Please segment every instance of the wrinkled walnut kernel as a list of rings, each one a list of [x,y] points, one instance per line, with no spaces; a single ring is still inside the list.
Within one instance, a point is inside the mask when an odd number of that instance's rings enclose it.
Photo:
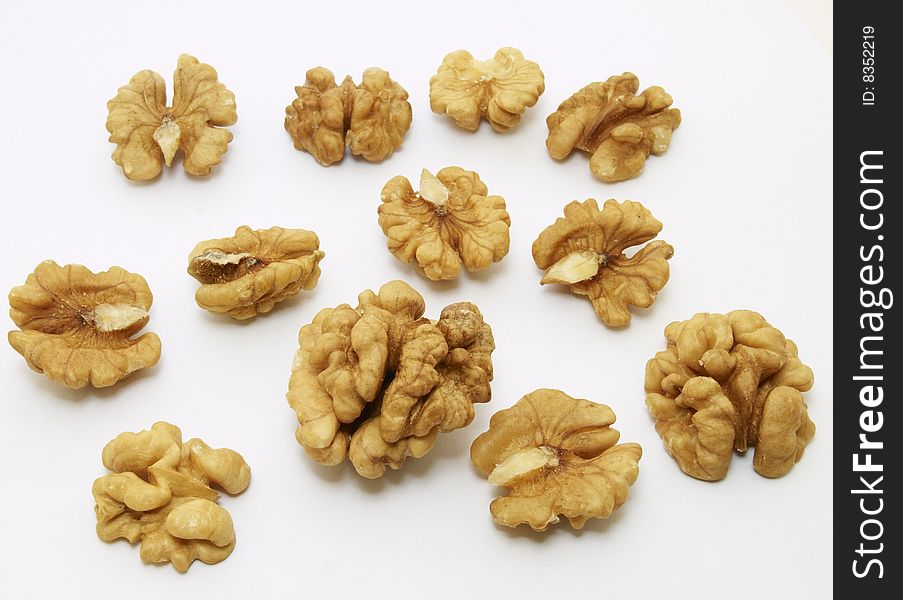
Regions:
[[[278,227],[262,230],[253,230],[246,226],[240,226],[233,237],[206,241],[197,245],[190,254],[188,272],[203,285],[196,291],[196,302],[202,308],[216,314],[224,314],[236,319],[247,319],[272,310],[276,304],[299,293],[302,289],[309,290],[315,287],[320,275],[319,262],[326,255],[319,249],[319,241],[315,233],[301,229],[285,229]]]
[[[634,74],[625,72],[621,75],[609,77],[608,81],[591,83],[567,99],[547,119],[549,133],[546,143],[550,156],[559,160],[567,157],[575,147],[591,154],[590,171],[603,181],[614,182],[626,180],[641,174],[648,155],[661,155],[668,149],[672,133],[681,123],[680,110],[671,108],[672,98],[661,87],[653,86],[638,94],[639,82]]]
[[[488,195],[488,189],[477,173],[456,167],[446,167],[433,176],[426,168],[422,171],[419,191],[415,192],[406,177],[396,176],[384,186],[381,195],[382,203],[378,209],[380,226],[388,238],[388,248],[402,263],[415,262],[418,271],[431,280],[443,280],[457,278],[462,264],[471,272],[481,270],[500,260],[508,253],[510,220],[502,196]]]
[[[815,434],[815,426],[809,418],[806,404],[801,393],[811,389],[814,379],[812,371],[798,359],[796,345],[754,311],[739,310],[725,314],[698,313],[687,321],[670,323],[665,330],[668,348],[647,362],[645,378],[646,403],[667,450],[685,473],[695,478],[712,481],[725,478],[734,450],[743,454],[751,445],[755,447],[753,467],[766,478],[786,475],[802,457],[805,447]]]
[[[565,515],[575,529],[581,529],[589,518],[606,518],[626,501],[629,487],[636,481],[642,448],[636,443],[617,444],[620,433],[610,427],[616,420],[610,407],[585,400],[575,399],[558,390],[539,389],[523,397],[511,408],[499,411],[491,417],[489,430],[478,437],[471,446],[471,458],[478,471],[488,477],[489,483],[509,489],[509,495],[494,499],[489,508],[496,523],[510,527],[525,523],[538,532],[559,521],[559,515]]]
[[[663,227],[639,202],[607,200],[601,212],[595,200],[589,199],[583,202],[572,202],[565,206],[564,216],[545,229],[533,243],[532,252],[536,266],[546,271],[540,284],[567,284],[573,293],[588,296],[597,314],[607,326],[618,327],[629,324],[631,316],[627,306],[650,307],[669,278],[668,260],[673,256],[673,247],[660,240],[652,241],[628,257],[624,250],[651,241]]]
[[[56,382],[74,389],[90,384],[95,387],[108,387],[137,370],[155,365],[160,357],[161,341],[154,333],[147,333],[132,339],[148,322],[152,296],[144,278],[118,267],[96,274],[81,265],[61,266],[48,260],[39,264],[23,285],[14,288],[9,292],[10,316],[21,331],[9,331],[8,341],[25,359],[29,367]]]
[[[119,88],[116,96],[108,102],[107,130],[111,133],[109,140],[118,145],[111,158],[122,168],[126,177],[133,180],[148,180],[156,178],[161,172],[163,162],[169,168],[176,153],[181,150],[184,155],[183,167],[188,174],[200,176],[208,175],[212,167],[219,164],[233,137],[230,131],[219,128],[236,123],[237,117],[234,94],[218,81],[216,71],[209,65],[201,63],[190,55],[184,54],[179,57],[173,80],[173,102],[171,107],[166,107],[166,91],[164,79],[153,71],[143,70],[132,77],[128,85]]]
[[[219,493],[211,488],[213,483],[232,496],[244,491],[250,483],[250,469],[240,454],[230,449],[212,449],[197,437],[183,443],[180,428],[165,422],[158,422],[148,431],[122,433],[104,447],[102,457],[104,466],[115,473],[99,477],[93,484],[92,492],[96,503],[97,535],[106,542],[125,537],[130,543],[141,542],[140,554],[143,561],[149,563],[171,562],[178,571],[185,573],[195,559],[211,564],[220,562],[230,555],[235,545],[233,522],[228,512],[217,504]]]
[[[347,144],[352,154],[371,162],[379,162],[386,159],[401,146],[403,139],[411,124],[412,114],[407,93],[401,85],[391,79],[388,72],[377,68],[370,68],[364,71],[361,84],[356,87],[350,76],[346,76],[341,85],[337,86],[332,72],[322,66],[307,71],[305,85],[295,87],[297,97],[286,109],[284,127],[293,139],[295,148],[308,152],[322,165],[327,166],[342,160]]]
[[[399,470],[407,457],[421,458],[432,448],[439,433],[461,428],[473,421],[473,403],[489,402],[494,342],[490,328],[475,305],[465,302],[447,305],[436,322],[422,317],[425,307],[423,297],[402,281],[391,281],[380,288],[378,295],[368,289],[360,294],[357,309],[345,304],[321,310],[311,323],[301,328],[287,398],[300,423],[295,436],[310,457],[324,466],[338,465],[347,457],[361,476],[376,479],[384,474],[386,467]]]
[[[518,123],[526,108],[534,106],[544,90],[544,75],[536,63],[525,59],[519,50],[510,47],[499,49],[492,58],[486,61],[478,61],[466,50],[455,51],[445,57],[437,72],[430,80],[430,104],[433,112],[450,116],[458,126],[473,131],[478,129],[481,117],[486,118],[495,131],[506,131]]]

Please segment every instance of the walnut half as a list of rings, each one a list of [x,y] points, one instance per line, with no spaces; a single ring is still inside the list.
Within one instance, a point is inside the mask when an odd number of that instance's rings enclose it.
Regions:
[[[669,266],[667,261],[673,256],[673,247],[661,240],[651,241],[629,257],[624,253],[628,248],[649,242],[658,234],[662,226],[642,204],[628,200],[622,203],[612,200],[606,201],[601,212],[594,198],[581,202],[572,202],[564,207],[564,216],[543,231],[533,243],[532,254],[537,267],[546,271],[540,284],[560,284],[569,286],[572,292],[589,298],[597,314],[607,326],[616,327],[628,325],[632,317],[627,306],[650,307],[669,278]]]
[[[725,314],[698,313],[686,321],[672,323],[665,328],[667,348],[648,361],[645,376],[646,403],[666,448],[686,474],[699,479],[713,481],[725,478],[734,450],[741,453],[755,445],[753,466],[758,473],[767,477],[782,477],[802,458],[805,447],[816,433],[802,393],[812,388],[813,372],[798,359],[796,345],[757,313],[745,309]]]
[[[244,491],[250,483],[250,469],[240,454],[230,449],[213,449],[196,437],[183,443],[180,428],[165,422],[156,422],[150,430],[122,433],[104,447],[102,457],[104,466],[114,473],[96,479],[91,489],[96,503],[97,535],[106,542],[125,537],[130,543],[141,542],[141,559],[148,563],[171,562],[178,571],[185,573],[195,559],[211,564],[220,562],[230,555],[235,545],[234,527],[230,514],[216,503],[220,494],[211,487],[216,485],[232,496]]]
[[[607,81],[591,83],[567,99],[547,119],[549,133],[546,143],[550,156],[559,160],[566,157],[576,148],[591,153],[590,170],[596,176],[606,182],[622,181],[640,175],[648,155],[661,155],[669,148],[672,132],[682,123],[679,109],[670,108],[673,99],[661,87],[653,86],[638,94],[639,80],[634,74],[626,72],[621,75],[612,76]]]
[[[272,310],[277,303],[296,295],[303,289],[308,290],[315,288],[320,275],[319,263],[325,255],[319,248],[319,240],[315,233],[306,230],[275,227],[263,230],[253,230],[246,226],[240,226],[232,237],[208,240],[200,243],[190,252],[188,273],[202,284],[195,295],[198,306],[215,314],[223,314],[238,320],[247,319]]]
[[[357,309],[345,304],[321,310],[311,323],[301,328],[287,398],[300,423],[295,436],[310,457],[322,465],[336,465],[348,458],[361,476],[376,479],[384,474],[386,467],[399,470],[408,456],[420,458],[432,448],[439,433],[466,427],[474,417],[473,403],[489,402],[494,342],[490,328],[475,305],[465,302],[448,305],[436,322],[422,317],[425,309],[424,299],[403,281],[392,281],[382,286],[377,294],[367,289],[359,295]]]
[[[471,458],[478,471],[488,477],[489,483],[509,489],[508,495],[494,500],[489,508],[496,523],[510,527],[525,523],[538,532],[559,521],[559,515],[565,515],[575,529],[581,529],[589,518],[606,518],[626,501],[629,487],[636,481],[642,448],[636,443],[618,444],[620,433],[610,427],[616,420],[610,407],[586,400],[575,399],[557,389],[539,389],[523,397],[511,408],[499,411],[491,417],[489,430],[476,438],[471,447]]]
[[[382,203],[378,210],[380,226],[388,238],[388,249],[402,262],[415,262],[418,271],[432,281],[457,278],[463,263],[469,272],[481,270],[502,259],[509,251],[509,232],[510,220],[503,197],[488,194],[488,189],[477,173],[456,167],[446,167],[433,176],[427,169],[422,170],[419,191],[415,192],[407,178],[400,176],[394,177],[384,187],[381,194]]]
[[[430,104],[433,112],[450,116],[458,126],[471,131],[478,130],[481,118],[486,118],[495,131],[506,131],[518,123],[526,108],[534,106],[544,90],[544,75],[536,63],[525,59],[520,51],[514,48],[506,47],[498,50],[492,58],[486,61],[476,60],[467,50],[459,50],[446,55],[437,72],[430,80]]]
[[[8,341],[25,359],[29,367],[56,382],[74,389],[90,384],[95,387],[109,387],[137,370],[155,365],[160,357],[161,343],[156,334],[146,333],[136,338],[131,338],[148,323],[152,294],[144,278],[116,266],[97,274],[80,265],[61,266],[48,259],[39,264],[23,285],[14,288],[9,292],[10,316],[20,330],[8,332]]]
[[[229,131],[220,127],[234,124],[237,120],[235,97],[218,79],[216,71],[209,65],[201,63],[190,55],[184,54],[179,57],[173,80],[173,106],[166,106],[166,87],[162,77],[151,70],[139,71],[108,103],[107,129],[110,133],[109,140],[118,145],[112,157],[129,180],[148,180],[156,178],[162,172],[162,165],[170,166],[176,153],[181,150],[184,155],[183,167],[188,174],[200,176],[208,175],[213,167],[219,163],[233,137]]]
[[[360,156],[370,162],[379,162],[387,158],[400,147],[411,123],[412,113],[406,90],[399,84],[391,79],[387,71],[377,68],[369,68],[364,71],[361,84],[357,87],[348,75],[338,87],[331,71],[321,66],[307,71],[305,84],[294,88],[298,97],[286,108],[284,127],[293,139],[295,148],[308,152],[322,165],[327,166],[343,159],[346,145],[353,155]]]

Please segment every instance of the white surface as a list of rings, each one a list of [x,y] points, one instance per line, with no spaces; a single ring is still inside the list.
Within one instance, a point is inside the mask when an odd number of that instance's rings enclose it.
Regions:
[[[784,0],[799,16],[818,42],[827,50],[829,54],[833,54],[833,0]]]
[[[0,289],[9,290],[46,257],[102,269],[115,264],[145,275],[156,297],[149,327],[164,340],[160,364],[109,390],[71,392],[32,372],[10,347],[0,352],[0,448],[5,466],[0,513],[0,570],[4,597],[250,597],[495,597],[718,598],[823,598],[830,590],[832,526],[831,60],[784,3],[609,3],[570,13],[571,2],[515,11],[485,2],[457,1],[451,6],[338,3],[276,9],[259,2],[240,10],[213,3],[7,4],[0,20],[0,52],[5,91],[0,97],[4,260],[0,262]],[[378,481],[364,481],[349,468],[323,469],[306,458],[294,438],[295,418],[284,399],[298,329],[323,306],[355,301],[358,291],[401,277],[423,292],[432,316],[448,303],[466,298],[479,304],[496,333],[494,398],[467,429],[442,436],[433,453]],[[754,474],[749,456],[735,457],[727,479],[712,485],[685,477],[666,454],[646,412],[642,382],[645,361],[663,346],[663,326],[701,310],[725,311],[754,308],[796,341],[818,381],[807,399],[819,432],[790,476],[772,482]],[[494,527],[487,508],[495,490],[470,468],[468,445],[487,425],[490,414],[538,387],[554,387],[613,406],[623,440],[643,444],[640,477],[620,512],[575,534],[566,524],[543,535]],[[253,469],[249,491],[221,502],[237,524],[237,550],[220,565],[194,564],[187,575],[145,565],[126,541],[106,544],[95,538],[91,481],[104,473],[99,451],[117,432],[143,429],[162,419],[178,424],[185,434],[241,451]],[[642,200],[665,225],[661,237],[675,246],[671,281],[650,310],[639,311],[625,331],[606,330],[586,300],[539,284],[529,245],[570,200],[589,197]],[[170,78],[180,51],[212,64],[237,98],[239,121],[223,164],[208,179],[190,179],[178,165],[151,184],[130,184],[109,158],[104,104],[134,72],[148,67]],[[440,285],[427,282],[389,255],[375,218],[381,187],[390,177],[455,164],[479,171],[491,191],[505,196],[512,219],[510,256],[483,274]],[[636,72],[643,86],[663,85],[685,116],[666,155],[650,159],[641,178],[612,186],[593,179],[580,152],[558,165],[545,153],[545,117],[580,86],[625,70]],[[320,64],[357,79],[365,66],[383,66],[409,90],[415,118],[402,150],[380,165],[354,159],[326,169],[293,147],[282,127],[283,111],[307,68]],[[200,240],[228,235],[240,224],[313,228],[327,254],[319,287],[262,318],[241,324],[208,315],[193,304],[196,282],[185,273],[187,253]],[[518,129],[501,136],[485,125],[472,135],[428,110],[428,81],[446,52],[463,47],[484,58],[505,44],[519,47],[546,72],[546,92]]]

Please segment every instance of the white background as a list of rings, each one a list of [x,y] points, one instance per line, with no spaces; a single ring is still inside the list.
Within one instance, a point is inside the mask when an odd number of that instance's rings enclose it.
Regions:
[[[336,3],[228,6],[220,2],[5,4],[0,15],[2,199],[0,289],[9,290],[46,258],[102,270],[116,264],[145,276],[156,296],[149,327],[164,340],[161,363],[110,389],[71,391],[33,373],[10,347],[0,352],[0,452],[4,466],[0,516],[0,577],[4,597],[171,597],[192,594],[223,597],[492,597],[721,598],[823,598],[830,592],[832,529],[832,374],[831,57],[790,8],[779,2],[732,3],[618,2],[515,4],[461,1],[445,4]],[[423,293],[432,317],[450,302],[466,299],[478,303],[496,333],[494,400],[479,407],[473,425],[442,437],[432,453],[377,481],[362,480],[349,467],[326,469],[309,461],[294,439],[295,417],[284,399],[298,329],[322,307],[355,301],[357,292],[401,277]],[[791,474],[767,481],[752,470],[751,455],[735,457],[726,480],[712,484],[690,479],[666,454],[644,406],[643,364],[664,345],[663,326],[699,311],[727,311],[754,308],[798,343],[802,358],[816,373],[816,386],[806,397],[819,432]],[[614,407],[623,441],[641,442],[645,453],[628,502],[608,521],[591,521],[581,533],[563,524],[544,534],[496,527],[487,509],[495,490],[471,468],[467,449],[493,413],[538,387],[555,387]],[[91,481],[104,473],[99,451],[117,433],[147,428],[157,420],[170,420],[189,436],[241,451],[254,471],[248,492],[221,502],[234,518],[239,543],[231,557],[216,566],[194,563],[187,575],[143,564],[128,542],[102,543],[95,535]],[[636,312],[631,326],[617,332],[601,325],[587,300],[539,284],[529,245],[569,201],[591,197],[641,200],[664,225],[661,237],[675,246],[670,282],[651,309]],[[226,158],[208,179],[189,178],[179,164],[148,185],[128,182],[113,162],[105,128],[106,101],[138,70],[152,68],[168,81],[181,51],[212,64],[236,97],[239,117]],[[507,201],[512,220],[510,255],[486,272],[450,283],[429,283],[389,254],[375,216],[381,187],[390,177],[449,165],[473,169]],[[643,176],[617,185],[596,181],[581,152],[558,164],[545,152],[545,117],[578,87],[628,69],[672,94],[685,119],[665,156],[649,158]],[[185,273],[188,252],[200,240],[229,235],[240,224],[307,228],[318,232],[326,255],[319,287],[249,323],[207,315],[192,300],[197,283]],[[367,66],[385,67],[409,92],[415,118],[401,150],[380,165],[349,158],[328,169],[294,148],[282,126],[283,112],[308,68],[319,65],[356,79]],[[518,128],[502,136],[484,125],[473,135],[428,110],[428,81],[447,52],[463,47],[483,59],[505,44],[518,47],[546,73],[546,91]]]

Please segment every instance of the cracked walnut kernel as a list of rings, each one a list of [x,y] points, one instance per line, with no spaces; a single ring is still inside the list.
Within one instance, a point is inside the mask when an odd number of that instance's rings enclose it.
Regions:
[[[502,196],[488,195],[488,189],[477,173],[456,167],[445,167],[434,177],[426,168],[422,171],[419,191],[415,192],[407,178],[400,176],[394,177],[384,187],[381,194],[382,203],[378,210],[380,226],[387,237],[389,251],[402,262],[415,262],[418,271],[432,281],[457,278],[462,264],[470,272],[481,270],[500,260],[508,253],[510,240],[509,235],[510,219]]]
[[[714,481],[725,478],[734,451],[744,453],[751,446],[755,447],[753,467],[761,475],[774,478],[787,474],[802,457],[805,448],[816,432],[802,394],[812,388],[814,380],[812,370],[799,360],[797,346],[758,314],[747,310],[738,310],[725,314],[698,313],[687,321],[670,323],[664,331],[668,347],[647,362],[645,378],[646,403],[667,450],[686,474],[702,480]]]
[[[334,466],[348,458],[360,476],[373,479],[383,475],[386,468],[401,469],[407,457],[422,458],[433,446],[439,433],[466,427],[474,417],[473,403],[489,402],[494,342],[490,328],[475,305],[463,301],[444,308],[437,322],[422,317],[425,309],[424,299],[403,281],[392,281],[382,286],[377,294],[367,289],[359,295],[357,309],[345,304],[321,310],[310,324],[302,326],[286,397],[299,422],[295,436],[310,458],[323,465]]]
[[[430,105],[433,112],[450,116],[458,126],[471,131],[478,130],[481,118],[486,118],[495,131],[506,131],[518,123],[526,108],[534,106],[544,90],[544,75],[536,63],[525,59],[520,51],[514,48],[506,47],[498,50],[492,58],[486,61],[476,60],[467,50],[459,50],[446,55],[437,72],[430,80]]]
[[[319,240],[315,233],[306,230],[275,227],[263,230],[253,230],[246,226],[239,226],[233,237],[208,240],[200,243],[190,252],[188,273],[202,284],[195,294],[197,305],[215,314],[223,314],[238,320],[247,319],[272,310],[276,304],[296,295],[303,289],[308,290],[315,288],[320,275],[319,263],[325,255],[319,248]]]
[[[213,449],[196,437],[183,443],[180,428],[165,422],[156,422],[150,430],[122,433],[104,447],[102,457],[104,466],[114,473],[97,478],[92,486],[97,521],[96,534],[107,543],[121,537],[132,543],[141,542],[140,556],[145,563],[171,562],[178,571],[185,573],[196,558],[211,565],[225,560],[235,548],[235,535],[232,519],[228,512],[217,504],[220,494],[212,488],[213,483],[232,496],[244,491],[250,483],[250,469],[240,454],[230,449]]]
[[[407,93],[401,85],[391,79],[387,71],[377,68],[369,68],[364,71],[361,84],[356,87],[350,76],[346,76],[341,85],[337,86],[332,72],[321,66],[308,71],[304,85],[294,87],[297,97],[286,109],[284,127],[293,139],[295,148],[308,152],[324,167],[343,160],[346,145],[354,156],[360,156],[370,162],[379,162],[387,158],[400,147],[411,123],[412,115]]]
[[[47,260],[39,264],[23,285],[14,288],[9,292],[10,316],[20,330],[8,332],[8,341],[25,359],[29,367],[56,382],[76,390],[89,384],[97,388],[111,386],[137,370],[155,365],[160,358],[161,342],[155,333],[146,333],[136,338],[131,338],[147,324],[153,296],[144,279],[119,267],[112,267],[107,271],[95,274],[82,265],[59,266],[55,261]]]
[[[601,212],[594,198],[581,203],[574,201],[564,207],[564,216],[545,229],[533,243],[532,254],[537,267],[546,271],[540,284],[567,284],[573,293],[588,296],[597,314],[607,326],[616,327],[628,325],[632,317],[627,306],[650,307],[669,278],[668,260],[673,256],[673,247],[661,240],[651,241],[629,257],[624,253],[628,248],[649,242],[658,234],[663,226],[639,202],[607,200]]]
[[[118,145],[112,157],[129,180],[151,180],[160,175],[163,162],[169,168],[176,153],[181,150],[184,156],[183,167],[188,174],[199,176],[209,175],[212,167],[219,164],[233,137],[230,131],[221,128],[237,122],[235,96],[218,79],[217,72],[211,67],[184,53],[179,58],[173,78],[173,106],[166,106],[166,88],[164,78],[152,71],[144,69],[131,78],[128,85],[119,88],[116,96],[107,103],[108,111],[106,127],[110,134],[109,141]]]
[[[513,527],[525,523],[538,532],[559,521],[559,514],[567,517],[574,529],[581,529],[589,518],[607,518],[627,500],[628,487],[636,481],[642,448],[636,443],[618,444],[620,433],[610,427],[616,420],[610,407],[586,400],[575,399],[556,389],[539,389],[523,397],[512,407],[498,412],[491,417],[489,430],[477,437],[471,448],[471,460],[479,472],[488,477],[489,483],[509,489],[509,495],[494,499],[489,509],[497,524]]]
[[[557,160],[565,158],[576,148],[591,154],[590,169],[595,176],[606,182],[618,182],[641,175],[648,155],[661,155],[668,149],[673,131],[682,123],[679,109],[670,108],[673,99],[661,87],[655,86],[648,88],[638,95],[639,82],[634,74],[626,72],[621,75],[612,76],[607,81],[591,83],[567,99],[547,119],[549,133],[546,143],[550,155]]]

